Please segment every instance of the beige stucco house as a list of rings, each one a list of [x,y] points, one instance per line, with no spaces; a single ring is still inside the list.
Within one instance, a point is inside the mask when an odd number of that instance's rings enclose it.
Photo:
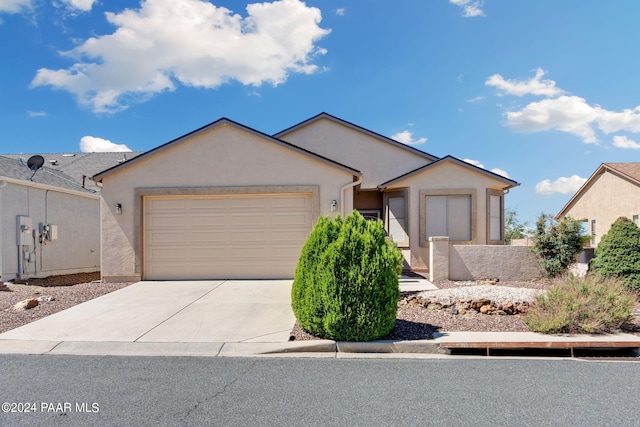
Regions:
[[[640,211],[640,162],[630,163],[603,163],[591,176],[556,216],[557,219],[568,217],[587,222],[588,226],[588,232],[591,237],[591,246],[596,247],[603,235],[607,233],[616,219],[623,216],[633,220],[638,226]]]
[[[272,136],[223,118],[94,176],[94,180],[101,183],[102,274],[105,281],[234,278],[292,278],[302,245],[319,216],[346,215],[356,209],[368,217],[383,220],[389,234],[403,251],[408,269],[423,270],[428,268],[428,240],[430,236],[449,236],[453,242],[469,244],[503,244],[504,196],[517,182],[449,156],[439,158],[330,115],[323,113]]]

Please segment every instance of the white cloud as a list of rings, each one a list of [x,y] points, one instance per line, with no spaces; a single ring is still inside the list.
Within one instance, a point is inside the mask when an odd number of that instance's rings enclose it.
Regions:
[[[578,191],[587,180],[577,175],[573,175],[570,177],[561,177],[553,181],[546,179],[536,184],[535,191],[535,195],[546,196],[558,193],[561,194],[572,194]]]
[[[480,161],[472,159],[467,159],[466,157],[463,161],[483,169],[486,169],[484,165]],[[510,178],[509,174],[504,170],[499,168],[494,168],[490,170],[491,172],[502,176],[508,178]]]
[[[475,103],[483,100],[487,97],[483,96],[478,96],[467,100],[468,103]]]
[[[591,105],[582,97],[571,95],[566,95],[564,91],[556,86],[556,82],[551,80],[541,80],[545,73],[542,69],[538,67],[535,77],[528,80],[506,80],[497,73],[486,80],[485,85],[496,87],[503,94],[521,96],[530,94],[545,96],[543,100],[530,103],[519,110],[505,112],[506,124],[514,130],[521,132],[538,132],[550,130],[557,130],[579,136],[586,143],[599,143],[598,131],[607,134],[622,131],[640,133],[640,106],[618,112],[607,110],[598,105]],[[623,144],[623,140],[614,138],[614,144]]]
[[[492,171],[490,172],[496,173],[494,174],[500,175],[507,178],[510,178],[509,174],[504,170],[499,168],[495,168],[490,170]]]
[[[43,117],[47,116],[47,113],[43,111],[29,111],[27,112],[30,118],[31,117]]]
[[[495,74],[491,76],[485,81],[485,85],[495,87],[503,93],[510,95],[521,96],[529,94],[551,97],[562,95],[565,92],[556,87],[555,81],[551,80],[541,80],[545,73],[543,69],[537,67],[535,76],[527,80],[507,80],[499,74]]]
[[[598,109],[588,105],[584,99],[576,96],[562,96],[557,98],[547,99],[531,103],[519,111],[506,112],[507,124],[516,131],[525,132],[537,132],[554,129],[570,133],[581,137],[585,143],[594,143],[598,141],[591,123],[599,117]]]
[[[45,68],[39,69],[31,84],[32,87],[47,86],[68,91],[75,95],[81,104],[87,105],[96,112],[115,112],[126,108],[132,102],[146,100],[162,91],[174,91],[177,84],[202,88],[215,88],[232,80],[251,86],[269,83],[275,86],[286,81],[290,73],[312,74],[319,68],[311,62],[314,57],[327,51],[314,46],[316,42],[331,31],[318,27],[322,17],[319,9],[307,6],[301,0],[282,0],[269,3],[255,3],[247,5],[247,18],[202,0],[143,0],[140,9],[127,9],[120,13],[106,13],[106,19],[118,29],[111,34],[89,38],[78,46],[62,55],[77,60],[70,68],[54,70]]]
[[[81,152],[131,152],[132,150],[124,144],[116,144],[108,140],[102,138],[90,136],[85,136],[81,138],[80,144],[80,148]]]
[[[340,16],[344,16],[346,12],[346,8],[339,8],[337,9],[336,10],[336,15]]]
[[[84,11],[90,11],[92,8],[93,4],[97,2],[97,0],[62,0],[63,3],[67,5],[68,8]]]
[[[485,168],[483,164],[477,160],[470,159],[465,158],[463,161],[471,164],[478,167],[483,169]]]
[[[483,5],[483,1],[477,0],[450,0],[450,3],[459,6],[463,9],[463,17],[471,17],[484,16],[483,10],[481,9]]]
[[[636,107],[633,109],[626,109],[621,112],[616,112],[605,110],[597,106],[599,110],[599,117],[598,124],[600,129],[607,134],[624,130],[632,132],[640,132],[640,106]]]
[[[25,9],[28,9],[32,7],[32,0],[0,0],[0,13],[17,13]]]
[[[419,145],[425,143],[428,139],[424,137],[416,139],[414,139],[411,131],[406,130],[395,134],[391,136],[391,139],[410,145]]]
[[[637,142],[632,140],[625,136],[614,136],[613,139],[613,146],[615,147],[629,149],[640,149],[640,143]]]

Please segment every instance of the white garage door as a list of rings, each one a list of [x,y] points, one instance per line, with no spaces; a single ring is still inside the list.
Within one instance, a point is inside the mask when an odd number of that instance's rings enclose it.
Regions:
[[[256,194],[165,196],[149,196],[144,198],[143,255],[143,277],[148,280],[244,278],[292,278],[301,249],[313,226],[312,194],[285,193],[281,194]]]

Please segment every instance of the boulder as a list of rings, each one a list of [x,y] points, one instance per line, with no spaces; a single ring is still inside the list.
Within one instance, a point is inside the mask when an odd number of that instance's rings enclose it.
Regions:
[[[39,303],[37,299],[26,299],[15,304],[13,307],[14,310],[24,310],[31,309],[37,306]]]

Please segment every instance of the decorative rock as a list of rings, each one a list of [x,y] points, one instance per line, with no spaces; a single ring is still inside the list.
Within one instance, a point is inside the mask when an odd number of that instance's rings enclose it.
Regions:
[[[485,314],[490,314],[494,309],[492,306],[487,304],[480,307],[480,313]]]
[[[39,302],[47,302],[55,300],[55,298],[51,296],[41,296],[37,298],[38,303]]]
[[[499,278],[495,278],[491,279],[486,279],[478,280],[478,284],[481,285],[495,285],[499,282]]]
[[[430,303],[427,308],[430,310],[438,310],[442,309],[442,305],[437,303]]]
[[[497,310],[495,313],[495,314],[500,315],[507,315],[507,313],[503,310]]]
[[[460,314],[459,313],[459,311],[455,306],[451,308],[451,314],[456,315]]]
[[[18,310],[25,310],[30,309],[35,307],[39,304],[38,300],[34,299],[26,299],[28,300],[24,300],[17,303],[13,306],[13,309]]]
[[[490,300],[485,298],[480,298],[482,299],[477,299],[470,302],[470,308],[471,308],[477,311],[480,311],[481,307],[485,306],[490,304],[492,302]]]

